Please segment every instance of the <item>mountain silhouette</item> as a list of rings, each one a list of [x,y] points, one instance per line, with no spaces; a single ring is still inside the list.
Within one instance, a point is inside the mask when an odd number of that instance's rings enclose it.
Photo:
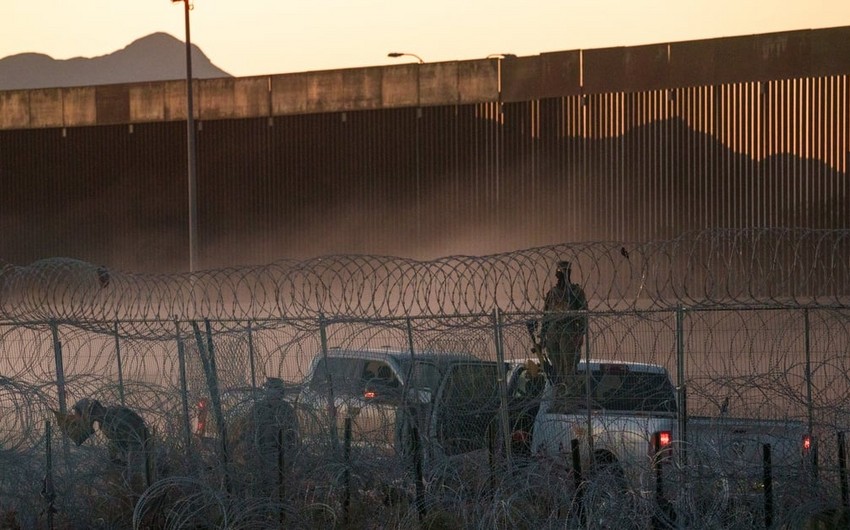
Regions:
[[[106,55],[90,58],[77,57],[65,60],[58,60],[41,53],[23,53],[0,59],[0,90],[33,89],[55,87],[68,87],[186,79],[185,43],[168,34],[159,32],[136,40],[123,49]],[[197,46],[192,45],[192,64],[193,78],[208,78],[231,77],[228,73],[215,66]]]

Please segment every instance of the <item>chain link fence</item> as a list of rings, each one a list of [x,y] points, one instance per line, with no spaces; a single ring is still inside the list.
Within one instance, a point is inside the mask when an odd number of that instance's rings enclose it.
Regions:
[[[636,245],[601,243],[553,246],[487,257],[454,257],[427,262],[368,256],[342,256],[180,276],[140,276],[63,258],[4,268],[0,277],[0,519],[27,527],[426,527],[741,528],[803,525],[813,521],[845,522],[848,497],[843,434],[848,430],[848,353],[850,232],[767,230],[696,233],[673,241]],[[667,372],[676,399],[673,453],[664,459],[650,431],[643,433],[640,458],[602,467],[600,447],[628,445],[608,410],[593,405],[575,409],[573,436],[554,452],[541,449],[533,421],[551,397],[544,389],[529,394],[528,363],[537,361],[527,323],[541,318],[542,296],[553,282],[554,263],[568,259],[590,302],[584,349],[587,404],[601,391],[591,366],[657,365]],[[74,404],[93,398],[114,414],[126,408],[143,417],[147,430],[141,461],[109,436],[110,416],[101,416],[96,434],[75,444]],[[779,435],[755,449],[746,443],[758,433],[798,429],[805,435],[788,451]],[[604,422],[607,432],[594,431],[594,422]]]

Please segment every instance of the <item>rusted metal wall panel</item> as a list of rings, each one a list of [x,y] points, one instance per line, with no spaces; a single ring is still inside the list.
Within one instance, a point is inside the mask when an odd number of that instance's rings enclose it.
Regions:
[[[668,79],[672,87],[683,87],[709,85],[716,83],[714,75],[716,68],[717,54],[715,48],[715,41],[711,40],[698,41],[678,42],[670,44],[670,58]]]
[[[241,118],[248,117],[261,117],[271,115],[271,106],[270,79],[266,76],[260,77],[234,78],[233,91],[234,111],[234,115]]]
[[[807,61],[809,76],[826,76],[844,73],[850,73],[850,27],[842,27],[809,31],[809,46],[810,54]]]
[[[419,76],[421,72],[418,64],[405,64],[401,65],[387,67],[383,69],[382,83],[381,91],[382,95],[382,106],[388,108],[408,106],[416,106],[420,104],[420,95],[421,85],[419,81]]]
[[[188,115],[187,108],[187,90],[185,81],[169,81],[163,83],[164,87],[165,115],[167,120],[186,120]],[[198,84],[193,81],[193,102],[200,102],[200,90]],[[200,114],[200,105],[193,103],[193,113],[195,118],[198,118]]]
[[[221,78],[219,79],[207,79],[194,81],[192,85],[197,84],[198,88],[199,98],[196,104],[198,105],[200,118],[206,120],[224,119],[237,117],[235,110],[234,86],[235,82],[235,78]]]
[[[64,125],[70,127],[95,125],[98,123],[97,118],[96,93],[95,87],[74,87],[62,89]]]
[[[130,105],[129,98],[130,90],[128,85],[103,85],[95,87],[95,101],[96,107],[97,123],[101,125],[128,123],[130,116]]]
[[[502,61],[502,101],[507,102],[514,102],[527,101],[539,98],[542,91],[541,87],[542,79],[541,68],[542,59],[538,57],[508,58]]]
[[[30,109],[30,126],[35,127],[55,127],[64,125],[62,89],[41,89],[31,91],[29,99]]]
[[[381,92],[382,88],[381,69],[377,68],[370,68],[366,69],[353,69],[343,71],[342,88],[343,86],[343,102],[341,106],[344,110],[365,110],[379,108],[381,104],[382,96]]]
[[[473,103],[497,100],[500,86],[502,102],[510,102],[569,96],[580,93],[635,92],[673,87],[698,86],[845,74],[850,72],[850,27],[808,30],[642,46],[556,52],[530,57],[401,65],[271,76],[194,80],[197,114],[206,120],[316,112],[332,112],[413,106],[432,106]],[[147,121],[160,114],[152,87],[142,90],[130,85],[126,103],[122,87],[98,88],[101,96],[76,109],[77,99],[63,99],[63,115],[76,117],[68,126],[117,123],[126,113],[129,121]],[[43,91],[27,99],[28,126],[41,127],[57,123],[55,108]],[[185,82],[164,81],[162,85],[165,101],[163,119],[185,119]],[[18,127],[12,119],[7,127]]]
[[[834,28],[821,30],[809,30],[696,41],[670,43],[670,86],[690,86],[770,80],[845,74],[850,72],[850,28]]]
[[[445,62],[443,63],[426,63],[418,65],[421,101],[421,105],[449,105],[458,103],[459,99],[458,88],[458,62]]]
[[[670,70],[668,57],[669,49],[667,44],[588,50],[583,52],[584,64],[584,89],[586,93],[619,92],[635,92],[659,89],[669,86],[669,76]]]
[[[577,51],[571,52],[554,52],[541,54],[541,92],[537,99],[560,96],[569,96],[579,93],[581,82],[581,53]]]
[[[747,76],[735,81],[762,81],[776,79],[785,79],[810,75],[811,45],[812,31],[797,31],[777,34],[757,35],[751,37],[751,43],[754,57],[750,64],[751,70],[743,74]],[[724,65],[729,61],[720,61]]]
[[[583,88],[588,93],[598,93],[623,90],[624,86],[630,86],[630,81],[627,77],[626,64],[626,51],[624,47],[587,50],[583,51]]]
[[[29,104],[30,91],[21,90],[15,91],[0,91],[0,129],[21,129],[30,126],[30,102]]]
[[[615,91],[630,92],[662,89],[669,87],[669,46],[665,44],[658,44],[625,48],[625,79],[629,81],[632,85]]]
[[[130,121],[137,122],[143,122],[162,121],[166,119],[165,90],[165,85],[161,83],[143,83],[129,86],[129,107]]]
[[[757,80],[764,79],[766,72],[770,70],[771,62],[775,65],[776,52],[764,54],[761,45],[769,43],[761,43],[756,39],[750,36],[718,39],[714,42],[715,68],[713,75],[713,83],[717,84],[732,83],[750,80]]]
[[[457,72],[458,80],[457,84],[458,100],[459,104],[468,104],[492,101],[497,101],[499,97],[500,73],[500,59],[486,59],[484,60],[457,62]]]
[[[307,74],[307,95],[306,99],[307,105],[307,111],[312,113],[333,112],[340,110],[343,106],[345,100],[344,87],[344,76],[343,71],[338,70],[334,71],[328,71],[314,72]]]
[[[272,100],[272,113],[275,115],[296,114],[300,114],[308,111],[307,93],[308,79],[308,74],[290,74],[282,75],[272,76],[271,80]]]
[[[515,102],[546,98],[567,96],[579,94],[581,90],[581,51],[576,51],[545,53],[535,57],[506,58],[502,62],[502,99],[506,102]]]

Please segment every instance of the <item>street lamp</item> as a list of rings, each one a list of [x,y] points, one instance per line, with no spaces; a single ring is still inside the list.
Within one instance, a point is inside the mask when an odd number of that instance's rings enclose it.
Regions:
[[[421,99],[421,65],[425,63],[422,58],[415,54],[403,52],[390,52],[387,57],[396,58],[408,56],[416,59],[418,64],[416,70],[416,111],[415,134],[415,187],[416,209],[416,234],[420,249],[421,247],[421,185],[420,152],[420,120],[422,116]]]
[[[197,183],[195,133],[193,101],[192,70],[191,54],[190,21],[189,13],[193,6],[189,4],[191,0],[171,0],[172,3],[183,3],[185,15],[186,76],[187,96],[187,147],[188,169],[188,197],[189,219],[189,272],[195,272],[198,262],[197,194]]]
[[[419,62],[417,63],[422,64],[425,62],[417,55],[412,53],[398,52],[390,52],[389,54],[388,52],[388,57],[393,58],[397,58],[407,56],[415,58]]]

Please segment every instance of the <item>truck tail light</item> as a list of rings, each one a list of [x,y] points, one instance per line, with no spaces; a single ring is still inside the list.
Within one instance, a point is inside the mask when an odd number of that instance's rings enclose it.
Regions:
[[[813,447],[813,440],[811,434],[804,434],[802,437],[801,446],[801,450],[803,457],[808,456],[811,454]]]
[[[207,403],[206,399],[201,399],[197,405],[197,415],[195,433],[196,435],[203,436],[205,431],[207,415],[208,412],[207,407]]]
[[[531,438],[531,434],[524,430],[517,430],[512,432],[511,437],[512,442],[517,443],[521,443],[525,444],[529,443]]]
[[[650,456],[666,457],[669,456],[672,451],[672,431],[658,431],[652,434],[650,442]]]

